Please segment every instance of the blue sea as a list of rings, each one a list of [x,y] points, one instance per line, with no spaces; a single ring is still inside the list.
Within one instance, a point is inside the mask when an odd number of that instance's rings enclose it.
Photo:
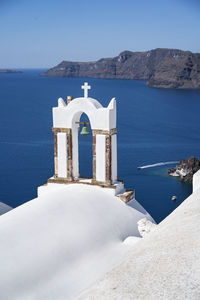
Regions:
[[[52,107],[57,106],[57,99],[62,96],[65,100],[68,94],[77,97],[83,96],[82,84],[86,81],[93,87],[89,92],[89,96],[99,100],[103,106],[107,106],[113,97],[117,97],[118,123],[118,176],[125,181],[126,188],[135,189],[137,201],[159,222],[172,212],[183,200],[191,194],[192,188],[191,184],[181,182],[175,178],[168,176],[168,168],[176,164],[166,164],[170,162],[175,162],[193,155],[199,158],[200,150],[200,90],[190,90],[156,89],[147,87],[144,81],[79,78],[52,78],[39,76],[44,70],[25,70],[20,74],[0,74],[0,169],[0,200],[12,207],[16,207],[37,196],[37,187],[47,182],[47,179],[53,175],[53,144],[52,121]],[[92,143],[91,134],[86,137],[80,136],[80,171],[82,176],[92,176]],[[162,163],[167,163],[138,170],[136,167]],[[170,200],[173,195],[178,196],[176,201]]]

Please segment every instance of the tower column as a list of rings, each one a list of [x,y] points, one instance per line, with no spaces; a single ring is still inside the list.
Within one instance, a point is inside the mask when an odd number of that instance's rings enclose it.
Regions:
[[[93,130],[93,183],[96,184],[104,184],[108,186],[113,184],[112,183],[117,180],[117,167],[116,169],[117,158],[116,139],[113,137],[116,137],[117,129],[115,128],[108,131],[109,130]]]
[[[68,181],[72,181],[73,179],[73,165],[72,160],[73,156],[72,149],[72,132],[71,128],[53,128],[54,136],[54,161],[55,171],[54,178],[60,178],[64,179]]]
[[[111,135],[111,177],[112,183],[118,180],[117,177],[117,135],[116,133]]]
[[[93,136],[93,180],[97,181],[96,180],[96,134],[94,131]]]
[[[111,135],[109,134],[110,135],[106,135],[106,183],[109,185],[111,185],[111,167],[112,161],[111,150],[112,152],[111,146],[112,148],[111,141]]]
[[[58,176],[58,153],[57,138],[57,132],[54,132],[54,171],[55,169],[54,174],[54,178],[57,178]]]
[[[69,181],[72,181],[73,179],[73,170],[72,153],[72,130],[70,129],[68,129],[67,136],[67,177]]]

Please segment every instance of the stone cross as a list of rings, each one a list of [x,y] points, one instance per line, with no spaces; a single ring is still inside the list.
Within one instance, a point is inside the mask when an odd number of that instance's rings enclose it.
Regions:
[[[91,89],[91,85],[90,87],[86,81],[83,86],[80,88],[84,89],[84,98],[88,98],[88,90]]]

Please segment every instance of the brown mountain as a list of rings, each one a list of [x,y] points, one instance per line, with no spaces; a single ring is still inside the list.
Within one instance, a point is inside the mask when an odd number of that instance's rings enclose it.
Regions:
[[[50,69],[42,75],[47,76],[74,77],[112,78],[123,79],[138,79],[147,80],[147,84],[152,87],[165,88],[200,88],[200,54],[175,49],[165,49],[160,48],[144,52],[137,52],[125,51],[121,53],[116,57],[112,58],[103,58],[94,62],[75,62],[63,61],[56,66]]]

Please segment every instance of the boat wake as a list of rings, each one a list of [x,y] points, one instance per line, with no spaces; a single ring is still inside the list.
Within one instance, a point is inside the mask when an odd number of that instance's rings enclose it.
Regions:
[[[149,165],[143,166],[138,167],[138,169],[142,169],[155,167],[160,166],[173,164],[177,164],[179,162],[177,161],[170,161],[168,162],[161,162]]]

